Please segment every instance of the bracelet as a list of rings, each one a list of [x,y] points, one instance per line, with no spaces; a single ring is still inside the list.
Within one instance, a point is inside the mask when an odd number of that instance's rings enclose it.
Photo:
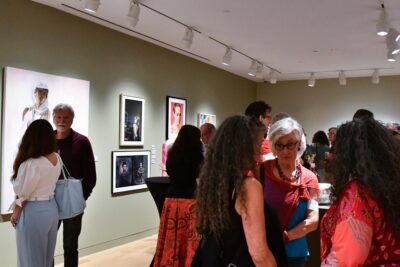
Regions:
[[[283,233],[283,239],[285,243],[288,243],[290,240],[288,234],[286,230],[284,230]]]

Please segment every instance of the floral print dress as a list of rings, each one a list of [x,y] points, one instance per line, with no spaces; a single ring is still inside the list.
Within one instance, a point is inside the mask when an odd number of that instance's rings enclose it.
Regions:
[[[396,238],[392,227],[386,222],[379,204],[371,197],[366,188],[356,181],[352,180],[347,184],[341,197],[338,202],[332,205],[324,217],[321,222],[321,266],[338,266],[342,267],[371,266],[387,267],[392,266],[400,266],[400,239]]]

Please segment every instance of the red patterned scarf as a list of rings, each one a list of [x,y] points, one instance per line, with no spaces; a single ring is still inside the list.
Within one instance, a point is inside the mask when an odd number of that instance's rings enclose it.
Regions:
[[[318,181],[315,175],[310,171],[302,166],[301,167],[300,183],[291,183],[283,180],[279,177],[276,177],[273,172],[275,165],[275,160],[269,160],[264,162],[264,199],[269,205],[273,207],[278,214],[282,228],[283,229],[287,229],[288,225],[296,211],[300,199],[307,201],[310,200],[310,195],[308,189],[310,188],[319,190]]]

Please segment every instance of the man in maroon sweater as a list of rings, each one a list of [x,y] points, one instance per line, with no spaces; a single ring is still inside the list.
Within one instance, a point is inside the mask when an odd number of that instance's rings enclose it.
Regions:
[[[56,131],[55,131],[58,147],[58,152],[62,159],[65,166],[68,170],[72,177],[82,179],[83,192],[85,200],[89,197],[96,183],[96,173],[94,157],[90,142],[87,137],[75,132],[71,127],[74,117],[74,110],[70,105],[64,104],[58,104],[53,110],[53,122],[56,127]],[[78,239],[81,231],[82,219],[83,213],[78,216],[60,221],[60,224],[63,223],[63,230],[64,266],[67,267],[74,267],[78,266]]]

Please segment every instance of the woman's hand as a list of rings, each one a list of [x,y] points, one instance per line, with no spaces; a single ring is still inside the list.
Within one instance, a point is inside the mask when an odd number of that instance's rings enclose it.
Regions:
[[[13,227],[16,228],[16,226],[18,222],[19,217],[22,209],[20,206],[16,205],[13,211],[13,213],[10,219],[10,221]]]

